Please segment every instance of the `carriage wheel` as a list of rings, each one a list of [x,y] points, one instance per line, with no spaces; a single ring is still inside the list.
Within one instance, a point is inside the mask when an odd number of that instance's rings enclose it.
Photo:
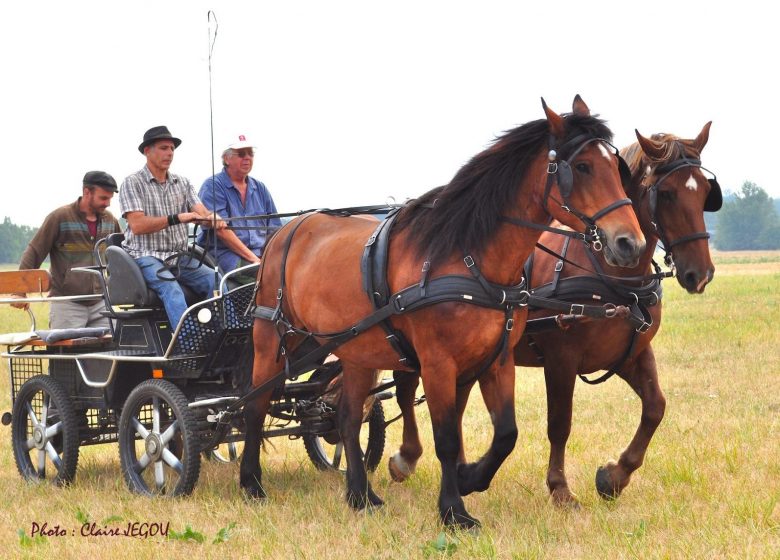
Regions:
[[[79,435],[76,415],[70,398],[60,383],[47,375],[39,375],[31,378],[24,383],[17,394],[12,413],[12,446],[17,467],[22,477],[30,481],[48,480],[59,486],[72,482],[76,473],[79,450]]]
[[[381,460],[385,445],[386,429],[383,406],[380,400],[376,399],[363,422],[360,439],[364,463],[368,471],[375,471]],[[302,437],[308,456],[319,470],[333,470],[346,471],[346,459],[343,455],[343,444],[340,439],[331,445],[323,436],[312,435],[306,435]]]
[[[195,429],[196,423],[193,413],[189,408],[187,399],[176,386],[165,380],[153,379],[142,382],[128,396],[121,414],[119,425],[119,447],[121,467],[128,487],[133,492],[150,496],[159,495],[177,496],[190,494],[198,479],[200,468],[200,446]]]

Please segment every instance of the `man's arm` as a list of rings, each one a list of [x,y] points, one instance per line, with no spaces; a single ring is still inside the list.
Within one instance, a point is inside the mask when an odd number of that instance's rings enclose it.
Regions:
[[[55,243],[59,228],[59,223],[54,213],[48,215],[41,226],[31,240],[23,253],[18,270],[23,270],[38,269],[49,254]],[[29,308],[29,303],[25,302],[11,303],[12,307],[25,310]],[[13,293],[11,297],[25,298],[27,293]]]
[[[138,235],[153,233],[165,229],[170,225],[168,216],[148,216],[142,211],[129,212],[125,215],[128,225],[133,234]],[[208,211],[203,207],[204,212],[202,215],[199,211],[180,213],[175,215],[179,223],[187,223],[198,222],[201,226],[207,221],[209,226],[212,223],[208,217]],[[225,225],[223,221],[218,221],[219,224]]]

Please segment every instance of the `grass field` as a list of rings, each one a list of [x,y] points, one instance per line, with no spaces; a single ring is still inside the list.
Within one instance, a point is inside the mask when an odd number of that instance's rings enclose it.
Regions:
[[[484,523],[480,533],[444,534],[436,519],[439,472],[425,407],[418,410],[426,451],[413,478],[401,485],[390,481],[385,460],[400,442],[400,424],[390,425],[384,462],[372,477],[375,490],[386,500],[386,507],[373,513],[354,513],[345,505],[342,476],[314,470],[300,441],[274,439],[263,454],[264,480],[270,498],[263,504],[245,502],[238,488],[238,466],[205,462],[193,496],[181,499],[148,499],[131,495],[123,483],[116,444],[82,448],[76,483],[65,489],[23,483],[17,472],[10,447],[10,427],[0,426],[0,557],[61,558],[389,558],[767,558],[780,559],[780,330],[777,317],[780,306],[780,252],[715,254],[717,274],[703,296],[689,296],[670,280],[665,285],[664,323],[654,345],[667,401],[667,411],[642,467],[619,499],[608,503],[598,498],[593,484],[596,467],[617,456],[630,439],[639,420],[640,400],[618,378],[598,387],[576,385],[573,429],[568,448],[567,475],[583,506],[579,511],[559,511],[549,503],[544,483],[547,455],[544,384],[541,369],[518,369],[516,388],[519,435],[517,446],[486,493],[465,497],[467,509]],[[492,430],[480,398],[474,397],[464,423],[468,455],[475,458],[485,450]],[[79,536],[83,523],[95,522],[97,528],[123,528],[132,523],[169,523],[169,537]],[[0,308],[0,332],[25,330],[24,314],[7,306]],[[31,538],[31,527],[45,523],[65,529],[67,535]],[[0,372],[0,412],[11,410],[6,365]],[[395,403],[385,401],[387,418],[396,413]]]

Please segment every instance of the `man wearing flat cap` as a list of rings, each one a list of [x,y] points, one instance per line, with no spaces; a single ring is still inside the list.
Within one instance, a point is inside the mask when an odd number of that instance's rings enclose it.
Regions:
[[[84,272],[72,271],[72,268],[96,265],[93,250],[96,241],[122,230],[117,220],[107,209],[113,196],[118,190],[114,178],[104,171],[89,171],[84,175],[82,195],[75,202],[56,209],[48,215],[22,255],[19,270],[38,269],[46,258],[50,257],[51,290],[49,296],[75,296],[102,294],[100,282],[97,276]],[[108,319],[100,313],[106,309],[102,298],[73,301],[53,301],[50,305],[50,329],[66,328],[109,327]],[[17,308],[26,309],[29,303],[12,304]]]
[[[211,215],[201,202],[188,178],[168,172],[175,152],[182,141],[173,136],[166,126],[158,126],[147,130],[138,149],[146,158],[146,166],[125,179],[120,190],[120,209],[128,224],[123,246],[138,263],[148,287],[157,293],[163,303],[172,328],[175,329],[188,306],[181,285],[185,285],[202,298],[210,297],[214,289],[214,271],[184,258],[177,263],[172,260],[187,250],[188,233],[187,224],[196,223],[206,228],[215,223],[218,229],[225,228],[225,223]],[[172,274],[171,269],[177,270],[177,277]]]

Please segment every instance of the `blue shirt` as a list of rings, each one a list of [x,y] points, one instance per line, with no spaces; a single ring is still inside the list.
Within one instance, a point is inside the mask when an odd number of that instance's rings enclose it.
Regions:
[[[277,213],[276,207],[269,191],[263,183],[251,177],[247,176],[247,188],[245,204],[242,203],[240,194],[225,170],[205,180],[200,190],[200,198],[207,209],[215,211],[221,218],[229,218]],[[257,256],[261,256],[269,236],[273,232],[266,227],[277,228],[281,226],[281,219],[230,220],[228,226],[250,227],[251,229],[233,230],[239,239]],[[217,239],[217,261],[222,270],[226,272],[235,269],[239,261],[239,257]],[[196,241],[212,255],[214,248],[213,234],[211,230],[201,230]]]

